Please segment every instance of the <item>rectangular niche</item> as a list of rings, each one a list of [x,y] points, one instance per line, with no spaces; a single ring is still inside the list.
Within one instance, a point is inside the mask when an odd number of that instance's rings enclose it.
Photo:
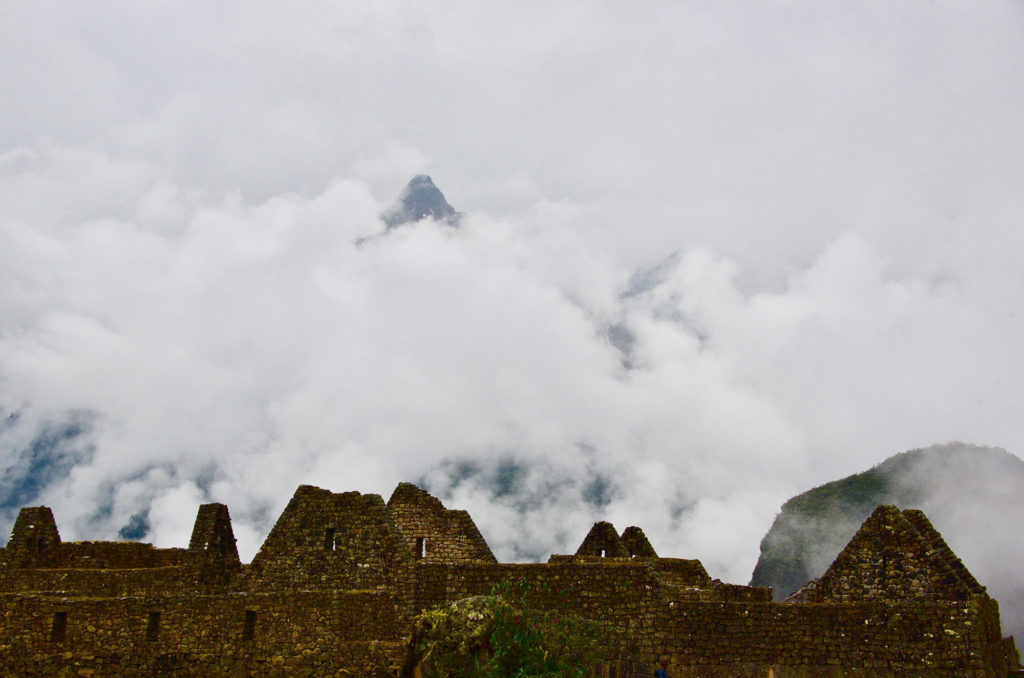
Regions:
[[[51,626],[50,641],[57,643],[65,641],[67,632],[67,612],[61,611],[54,613]]]
[[[149,613],[147,621],[146,636],[147,641],[156,641],[159,635],[159,631],[161,614],[159,611],[154,611]]]
[[[251,641],[254,639],[256,626],[257,616],[256,611],[250,610],[246,610],[245,613],[242,637],[242,641]]]

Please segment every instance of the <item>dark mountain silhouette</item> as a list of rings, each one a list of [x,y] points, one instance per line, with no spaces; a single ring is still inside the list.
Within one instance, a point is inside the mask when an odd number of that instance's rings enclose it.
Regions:
[[[387,228],[391,229],[407,223],[418,221],[425,218],[429,218],[446,223],[452,226],[457,226],[461,216],[447,201],[442,193],[427,175],[416,175],[405,187],[396,205],[382,216]]]
[[[1010,535],[1014,527],[1024,523],[1024,461],[1002,449],[954,443],[899,453],[867,471],[819,486],[787,501],[761,544],[761,553],[751,579],[751,585],[772,587],[778,601],[813,579],[821,576],[868,515],[880,504],[893,504],[905,509],[921,509],[990,594],[1000,602],[1004,631],[1019,634],[1024,630],[1024,577],[1016,566],[1024,556],[1024,545]]]

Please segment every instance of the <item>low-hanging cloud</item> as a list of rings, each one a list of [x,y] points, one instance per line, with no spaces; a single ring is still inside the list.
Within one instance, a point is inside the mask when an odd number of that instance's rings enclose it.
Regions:
[[[473,515],[500,558],[532,558],[573,549],[595,519],[642,526],[661,555],[702,558],[714,576],[745,582],[756,559],[758,542],[784,498],[815,484],[861,470],[900,450],[955,439],[1022,449],[1024,434],[1015,387],[1021,372],[1021,242],[1022,114],[1020,12],[1009,2],[966,11],[950,3],[886,9],[794,6],[634,9],[571,4],[544,17],[514,7],[475,9],[447,4],[354,10],[313,3],[294,10],[187,4],[126,12],[9,8],[0,49],[6,77],[36,94],[4,100],[0,168],[0,466],[6,488],[38,475],[30,500],[52,505],[65,538],[136,536],[167,546],[185,544],[197,503],[218,500],[230,505],[243,555],[250,558],[298,482],[386,494],[401,480],[419,481]],[[380,217],[411,175],[427,170],[464,217],[458,230],[427,221],[385,233]]]
[[[887,277],[880,256],[856,233],[839,238],[780,292],[742,293],[736,264],[707,250],[681,251],[637,274],[583,242],[569,212],[543,207],[523,222],[468,215],[459,229],[425,220],[381,235],[383,205],[357,180],[341,178],[316,195],[286,194],[253,204],[235,195],[194,197],[157,179],[122,199],[128,215],[5,226],[5,316],[14,319],[1,339],[5,411],[54,424],[74,412],[89,412],[88,451],[40,495],[55,508],[69,537],[114,535],[141,514],[156,543],[183,544],[196,503],[223,500],[233,509],[244,553],[250,555],[297,483],[387,493],[398,480],[421,480],[455,505],[469,507],[502,557],[537,557],[571,548],[595,518],[642,524],[663,552],[702,557],[720,575],[741,580],[752,565],[757,542],[782,498],[840,464],[819,458],[823,449],[860,465],[914,435],[948,436],[975,419],[930,391],[939,377],[967,398],[987,362],[962,371],[946,364],[950,348],[933,348],[937,331],[957,330],[964,353],[987,347],[988,330],[972,321],[978,308],[963,285]],[[40,175],[57,172],[62,153],[34,157]],[[627,352],[609,337],[613,325],[631,337]],[[117,159],[97,158],[98,169],[115,167]],[[146,229],[134,212],[163,227]],[[890,374],[901,374],[900,384],[884,385]],[[154,191],[173,197],[156,206]]]

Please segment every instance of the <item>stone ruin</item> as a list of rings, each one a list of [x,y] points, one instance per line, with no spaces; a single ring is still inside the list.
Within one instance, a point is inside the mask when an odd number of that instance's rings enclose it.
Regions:
[[[619,534],[609,522],[596,522],[574,555],[553,555],[547,563],[498,563],[467,512],[452,510],[415,485],[400,483],[386,504],[380,496],[300,486],[250,564],[240,562],[226,505],[200,505],[188,549],[162,549],[136,542],[62,542],[51,510],[45,507],[22,508],[7,546],[0,550],[0,664],[10,676],[152,675],[207,676],[410,676],[413,621],[422,609],[489,592],[493,584],[519,577],[566,593],[576,614],[598,621],[605,632],[603,674],[609,677],[649,676],[660,661],[668,661],[669,676],[696,678],[756,677],[795,678],[854,676],[879,678],[1019,675],[1013,640],[1001,638],[998,608],[921,512],[879,506],[823,576],[778,604],[769,589],[728,584],[712,579],[698,560],[659,557],[639,526]]]

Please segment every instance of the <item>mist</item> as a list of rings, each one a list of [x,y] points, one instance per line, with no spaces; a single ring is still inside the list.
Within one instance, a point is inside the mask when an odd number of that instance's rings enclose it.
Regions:
[[[756,562],[758,543],[786,497],[868,467],[899,451],[954,439],[1024,450],[1024,421],[1016,388],[1024,371],[1021,261],[1024,164],[1024,11],[1014,2],[796,5],[716,3],[667,8],[575,3],[548,9],[442,3],[335,6],[311,1],[283,8],[210,3],[90,4],[46,2],[0,10],[0,82],[17,95],[0,100],[0,382],[0,510],[8,525],[25,502],[52,506],[64,539],[132,537],[171,547],[185,545],[199,502],[228,503],[243,559],[251,558],[298,483],[388,495],[399,481],[415,481],[472,515],[499,559],[534,559],[575,550],[595,519],[642,527],[661,556],[700,558],[713,576],[744,583]],[[413,174],[428,173],[463,217],[457,229],[427,220],[386,231],[381,219]]]
[[[1013,566],[1024,554],[1024,547],[1007,533],[1005,526],[1024,521],[1024,504],[1017,489],[1024,480],[1024,461],[1002,449],[954,442],[896,454],[866,471],[816,488],[789,501],[762,542],[762,552],[752,578],[752,584],[773,587],[776,600],[784,599],[811,579],[821,577],[876,507],[882,504],[921,509],[970,572],[1000,604],[1003,633],[1019,637],[1024,629],[1024,588]]]

